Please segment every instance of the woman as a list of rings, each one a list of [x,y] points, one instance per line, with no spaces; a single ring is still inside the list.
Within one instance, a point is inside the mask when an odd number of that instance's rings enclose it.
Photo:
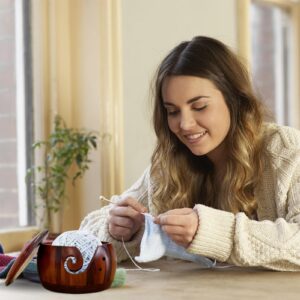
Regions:
[[[300,133],[295,129],[264,123],[262,107],[254,93],[246,70],[233,52],[222,43],[212,38],[201,36],[180,44],[171,51],[159,66],[155,83],[155,96],[153,122],[157,140],[157,145],[152,157],[151,165],[134,185],[120,196],[115,196],[111,199],[118,204],[107,206],[88,215],[81,224],[81,229],[89,230],[104,240],[114,242],[119,261],[127,258],[121,242],[123,237],[127,247],[132,255],[138,252],[140,240],[143,233],[143,212],[148,211],[156,217],[155,221],[174,242],[186,248],[188,252],[205,256],[223,262],[227,262],[242,266],[262,266],[270,269],[296,271],[300,270]]]

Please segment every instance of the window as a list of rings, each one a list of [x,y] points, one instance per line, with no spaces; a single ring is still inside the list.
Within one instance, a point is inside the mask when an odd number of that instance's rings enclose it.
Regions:
[[[290,120],[289,113],[291,110],[291,97],[290,93],[291,71],[292,55],[291,51],[292,47],[290,14],[288,10],[282,7],[253,1],[251,7],[251,46],[252,68],[254,85],[258,92],[262,97],[275,119],[277,123],[281,124],[290,125]]]
[[[28,199],[32,199],[31,195],[32,191],[25,183],[25,176],[27,167],[31,164],[32,125],[31,66],[31,58],[30,13],[30,1],[14,0],[16,1],[2,0],[0,2],[0,203],[1,207],[0,214],[0,228],[5,228],[23,226],[29,225],[33,223],[31,203]]]
[[[237,15],[238,53],[245,61],[252,73],[254,87],[269,110],[272,120],[280,124],[288,125],[300,129],[300,88],[299,84],[300,76],[300,0],[240,0],[236,2],[237,4]]]

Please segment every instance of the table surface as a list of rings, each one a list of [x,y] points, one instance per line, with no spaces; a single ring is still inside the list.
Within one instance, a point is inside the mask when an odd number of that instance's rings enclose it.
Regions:
[[[98,299],[105,300],[120,299],[124,300],[165,299],[224,299],[281,299],[300,299],[300,272],[296,273],[290,272],[279,272],[253,268],[242,268],[234,267],[207,269],[203,269],[194,263],[177,260],[162,259],[162,260],[143,265],[143,267],[160,268],[160,272],[132,271],[127,271],[126,283],[124,287],[112,288],[101,292],[88,294],[58,294],[44,289],[40,284],[34,283],[24,279],[18,279],[8,287],[5,286],[4,280],[0,280],[0,293],[1,299],[20,299],[24,300],[47,299],[56,299],[58,295],[60,299]],[[129,261],[118,266],[132,269],[135,268]]]

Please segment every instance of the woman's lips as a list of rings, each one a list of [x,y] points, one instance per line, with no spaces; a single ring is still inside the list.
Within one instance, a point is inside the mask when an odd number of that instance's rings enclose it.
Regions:
[[[204,131],[199,133],[193,134],[184,135],[184,138],[190,143],[196,143],[204,137],[207,133],[207,131]]]

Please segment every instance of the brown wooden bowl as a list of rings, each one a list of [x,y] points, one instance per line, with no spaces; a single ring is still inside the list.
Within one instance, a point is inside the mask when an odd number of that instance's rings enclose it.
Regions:
[[[76,258],[77,262],[73,264],[68,260],[68,266],[71,271],[75,272],[82,267],[83,260],[80,252],[76,247],[56,246],[52,246],[51,240],[47,240],[40,244],[37,257],[38,272],[43,286],[51,291],[67,293],[86,293],[102,291],[110,287],[115,275],[116,267],[116,256],[115,251],[111,243],[102,242],[102,245],[98,246],[93,258],[85,271],[78,274],[72,274],[67,272],[64,267],[64,264],[67,258],[71,256]]]

